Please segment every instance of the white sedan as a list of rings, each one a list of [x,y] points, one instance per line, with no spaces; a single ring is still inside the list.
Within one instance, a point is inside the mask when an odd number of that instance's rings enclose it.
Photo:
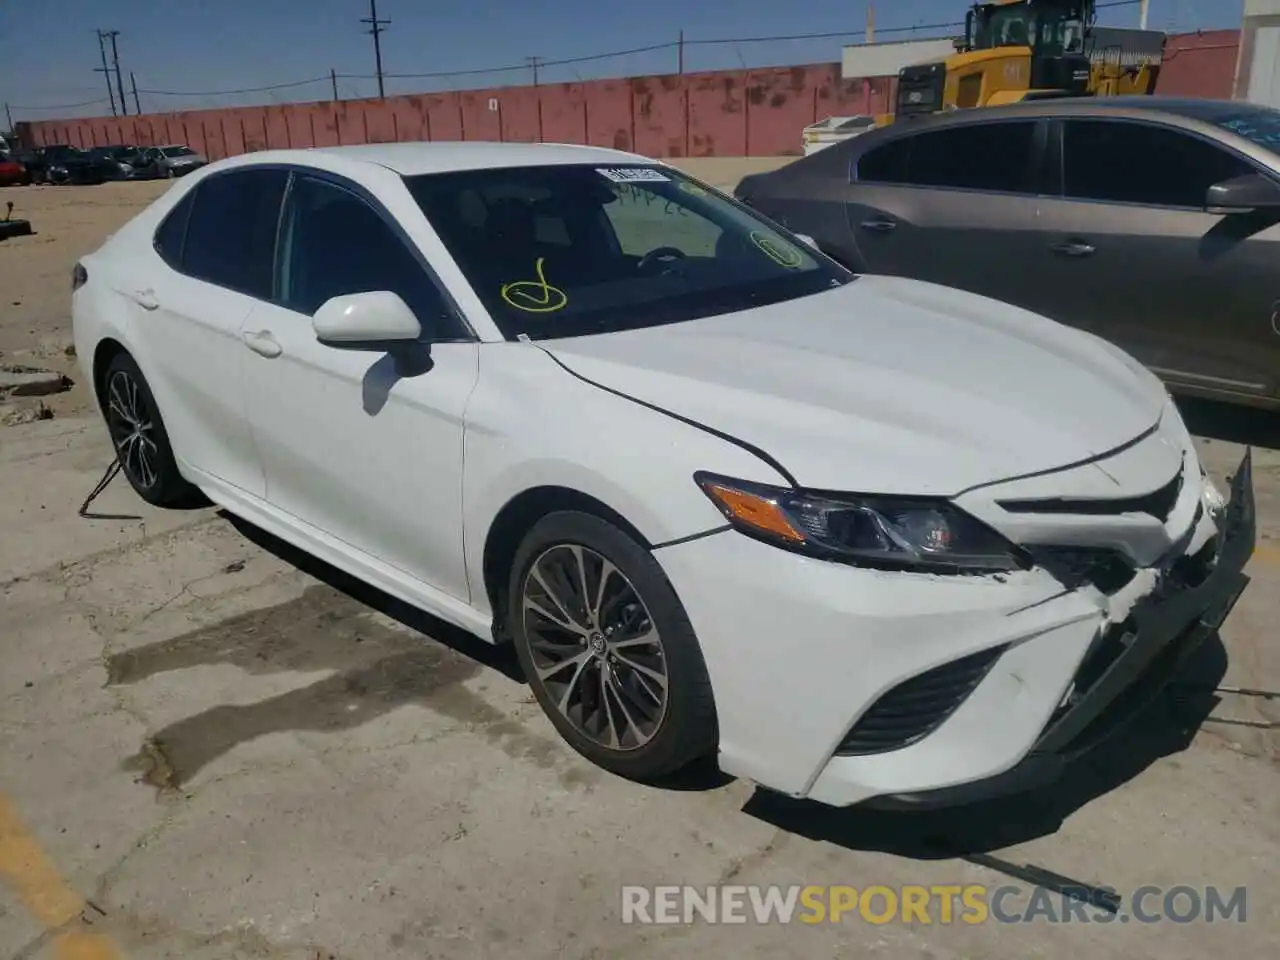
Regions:
[[[1225,498],[1207,480],[1179,414],[1157,378],[1108,343],[1007,305],[922,282],[851,274],[799,238],[674,168],[630,153],[560,145],[410,143],[259,153],[219,161],[189,175],[74,268],[75,341],[129,482],[150,504],[178,504],[197,488],[220,506],[400,599],[517,652],[538,701],[565,740],[600,766],[633,779],[661,778],[702,757],[773,790],[830,804],[946,805],[1051,779],[1166,681],[1177,661],[1220,623],[1239,594],[1256,535],[1248,455]]]

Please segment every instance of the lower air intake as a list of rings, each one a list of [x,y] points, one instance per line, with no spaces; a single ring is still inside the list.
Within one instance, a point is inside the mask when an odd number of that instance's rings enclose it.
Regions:
[[[946,721],[974,690],[1007,647],[1002,645],[986,649],[940,666],[910,679],[887,691],[865,712],[844,737],[836,751],[836,756],[855,756],[882,753],[903,748],[922,739]]]

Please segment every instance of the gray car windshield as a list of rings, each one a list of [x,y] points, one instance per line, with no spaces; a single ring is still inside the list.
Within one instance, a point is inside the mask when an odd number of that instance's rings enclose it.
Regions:
[[[1208,122],[1279,154],[1280,152],[1280,111],[1263,108],[1247,108],[1236,111],[1224,112],[1220,115],[1209,115],[1202,118]]]
[[[853,275],[731,200],[664,166],[555,165],[455,172],[405,178],[408,187],[457,264],[506,337],[554,338],[679,322],[799,298],[849,282]]]

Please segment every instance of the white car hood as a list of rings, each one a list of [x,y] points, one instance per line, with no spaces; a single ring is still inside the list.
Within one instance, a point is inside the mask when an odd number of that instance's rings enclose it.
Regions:
[[[952,496],[977,485],[1048,471],[1093,459],[1131,441],[1158,424],[1167,394],[1156,379],[1124,354],[1099,339],[1012,306],[942,286],[892,277],[864,276],[849,284],[811,297],[722,316],[631,331],[542,341],[541,345],[570,370],[594,383],[692,420],[761,449],[783,465],[801,486],[836,491]]]

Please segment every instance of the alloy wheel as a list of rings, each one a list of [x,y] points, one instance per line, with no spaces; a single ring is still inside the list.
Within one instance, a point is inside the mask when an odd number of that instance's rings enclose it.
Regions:
[[[153,487],[159,479],[159,448],[155,440],[153,416],[136,380],[127,371],[117,370],[112,375],[107,386],[108,414],[108,426],[121,467],[138,487],[145,490]]]
[[[630,580],[611,561],[595,551],[577,544],[560,544],[543,551],[529,567],[522,585],[523,628],[538,682],[558,710],[574,728],[601,746],[618,751],[631,751],[649,744],[661,727],[668,707],[668,670],[662,639],[645,603]]]

